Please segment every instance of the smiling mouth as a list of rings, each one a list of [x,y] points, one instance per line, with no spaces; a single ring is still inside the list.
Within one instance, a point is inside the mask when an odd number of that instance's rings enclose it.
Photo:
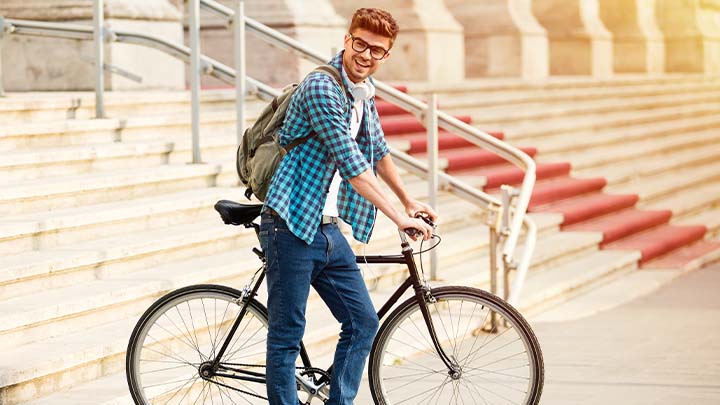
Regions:
[[[363,68],[368,68],[370,67],[369,63],[368,65],[363,64],[356,60],[355,63],[359,66]]]

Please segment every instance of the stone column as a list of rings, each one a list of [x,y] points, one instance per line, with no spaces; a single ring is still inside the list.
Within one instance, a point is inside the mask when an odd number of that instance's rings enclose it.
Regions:
[[[535,79],[547,77],[549,68],[547,33],[532,14],[531,0],[485,0],[481,1],[445,0],[446,5],[464,28],[465,38],[465,68],[467,77],[507,76]]]
[[[5,41],[2,58],[5,88],[12,91],[55,90],[90,90],[94,88],[93,41],[67,40],[63,39],[9,35]],[[151,88],[184,89],[184,73],[183,62],[156,50],[136,45],[109,43],[105,49],[106,63],[142,77],[142,83],[137,83],[122,76],[106,72],[105,85],[108,90]],[[131,30],[153,35],[175,42],[182,42],[181,12],[174,0],[105,0],[105,20],[107,28]],[[0,15],[10,18],[92,25],[92,0],[1,0],[0,5]]]
[[[342,48],[344,34],[347,28],[346,21],[336,14],[331,4],[326,0],[245,0],[246,15],[300,42],[324,55],[329,59]],[[281,87],[300,80],[317,65],[287,51],[273,46],[259,38],[247,29],[247,72],[249,76],[276,87]],[[234,47],[232,31],[228,30],[225,22],[205,15],[202,21],[202,45],[204,53],[230,66],[234,66]],[[205,85],[227,85],[208,77],[203,80]],[[235,10],[237,0],[221,0],[223,4]]]
[[[542,26],[547,30],[550,44],[550,74],[555,75],[590,75],[598,77],[608,76],[612,74],[613,61],[612,36],[600,20],[598,0],[533,0],[533,11]]]
[[[377,77],[386,80],[417,80],[435,82],[460,82],[465,76],[465,65],[463,28],[455,19],[441,0],[367,0],[360,3],[350,2],[346,0],[331,0],[337,12],[349,21],[357,7],[375,7],[385,9],[395,17],[400,27],[400,33],[392,51],[391,57],[379,71]]]
[[[664,42],[662,34],[657,24],[655,10],[656,0],[600,0],[600,15],[603,22],[613,36],[614,68],[615,72],[625,73],[634,72],[660,73],[664,72]]]
[[[656,8],[660,27],[665,37],[666,57],[666,71],[671,72],[704,72],[708,74],[720,74],[720,0],[657,0]]]

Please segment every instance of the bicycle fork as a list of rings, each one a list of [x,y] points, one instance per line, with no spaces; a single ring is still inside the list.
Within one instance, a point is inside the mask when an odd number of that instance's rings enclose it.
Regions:
[[[440,358],[448,369],[448,375],[454,380],[458,380],[462,374],[462,370],[454,356],[447,354],[440,343],[428,308],[428,303],[433,303],[435,299],[432,295],[429,287],[421,282],[416,265],[413,258],[413,252],[408,242],[403,237],[402,248],[402,253],[407,263],[415,295],[433,344]]]

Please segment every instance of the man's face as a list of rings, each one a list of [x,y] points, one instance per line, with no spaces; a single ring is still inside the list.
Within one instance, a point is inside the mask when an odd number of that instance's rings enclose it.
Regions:
[[[374,73],[380,66],[390,55],[389,51],[391,38],[373,33],[364,29],[356,29],[353,33],[345,34],[343,62],[344,68],[350,80],[355,83],[361,82]]]

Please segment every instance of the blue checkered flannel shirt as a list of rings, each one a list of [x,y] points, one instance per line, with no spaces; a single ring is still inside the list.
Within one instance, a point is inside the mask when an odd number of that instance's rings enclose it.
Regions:
[[[294,140],[308,135],[312,129],[316,135],[293,149],[284,157],[274,175],[264,205],[273,209],[286,221],[290,231],[305,242],[311,244],[321,220],[326,197],[336,168],[343,180],[338,194],[338,210],[340,218],[351,225],[354,238],[364,243],[369,241],[374,225],[376,210],[373,204],[357,193],[347,180],[359,175],[371,167],[376,171],[376,163],[389,153],[373,98],[364,103],[363,120],[356,139],[352,138],[350,132],[353,97],[350,91],[351,84],[343,74],[347,97],[342,96],[341,89],[329,75],[315,71],[307,76],[293,95],[287,111],[284,123],[278,133],[280,144],[284,147]],[[328,63],[342,70],[342,51]]]

